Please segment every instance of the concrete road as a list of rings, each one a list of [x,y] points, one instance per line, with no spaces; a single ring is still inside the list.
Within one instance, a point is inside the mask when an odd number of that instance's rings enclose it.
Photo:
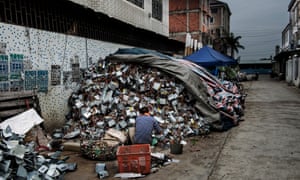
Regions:
[[[172,163],[167,166],[161,167],[158,172],[148,175],[141,179],[184,180],[251,180],[255,179],[268,180],[293,180],[300,179],[300,89],[287,85],[286,83],[271,79],[267,76],[260,76],[258,81],[249,81],[244,83],[248,96],[246,100],[245,121],[242,121],[239,126],[233,128],[226,132],[216,133],[212,133],[204,137],[194,137],[187,139],[188,145],[184,146],[183,154],[177,155],[172,155],[174,159],[180,160],[180,163]],[[66,174],[65,179],[98,179],[95,173],[95,165],[98,161],[91,161],[83,159],[78,154],[71,156],[70,160],[78,162],[78,169],[77,171]],[[117,173],[117,161],[105,162],[107,166],[110,176],[105,179],[120,179],[112,177]]]
[[[260,77],[259,81],[254,81],[245,83],[248,95],[246,102],[246,106],[245,121],[241,123],[239,127],[234,128],[230,131],[229,135],[211,174],[208,179],[212,180],[227,179],[261,179],[265,180],[284,179],[300,179],[300,89],[290,86],[283,82],[279,82],[274,80],[270,80],[269,77]]]

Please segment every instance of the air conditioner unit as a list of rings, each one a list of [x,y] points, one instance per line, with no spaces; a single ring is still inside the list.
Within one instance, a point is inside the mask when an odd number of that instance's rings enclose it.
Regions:
[[[293,27],[293,34],[297,32],[298,32],[298,27]]]

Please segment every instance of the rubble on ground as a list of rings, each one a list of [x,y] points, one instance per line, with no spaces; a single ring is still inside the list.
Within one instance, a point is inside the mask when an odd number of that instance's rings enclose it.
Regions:
[[[40,151],[36,140],[27,141],[24,135],[17,134],[13,132],[9,125],[5,128],[0,130],[0,179],[33,179],[37,180],[48,179],[63,179],[64,175],[69,172],[75,171],[77,167],[77,163],[70,163],[66,162],[68,157],[61,156],[61,151],[44,151],[44,153]]]

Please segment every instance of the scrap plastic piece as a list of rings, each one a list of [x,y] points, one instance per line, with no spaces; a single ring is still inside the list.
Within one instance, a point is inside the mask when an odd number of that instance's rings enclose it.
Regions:
[[[18,177],[27,178],[28,173],[26,169],[24,168],[25,167],[21,165],[18,167],[17,174]]]
[[[109,175],[106,169],[106,164],[104,163],[97,163],[95,169],[96,173],[97,173],[99,178],[102,179],[109,176]]]
[[[0,162],[0,170],[3,172],[8,172],[9,168],[11,164],[11,160],[8,160]]]
[[[45,174],[47,172],[48,168],[46,165],[42,165],[38,170],[38,172],[42,173],[40,174]]]
[[[132,178],[140,178],[146,176],[141,174],[141,173],[116,173],[114,177],[123,179]]]

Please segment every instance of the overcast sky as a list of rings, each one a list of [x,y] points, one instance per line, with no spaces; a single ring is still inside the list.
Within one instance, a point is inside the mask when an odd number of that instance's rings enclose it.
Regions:
[[[222,2],[226,2],[229,6],[232,13],[231,18],[231,27],[230,31],[234,33],[235,36],[242,36],[240,43],[241,45],[245,46],[245,50],[241,49],[240,48],[238,56],[241,56],[241,60],[258,60],[262,58],[268,58],[272,55],[273,57],[275,53],[275,46],[279,44],[281,48],[281,34],[283,30],[289,22],[289,18],[288,7],[290,0],[221,0]]]

